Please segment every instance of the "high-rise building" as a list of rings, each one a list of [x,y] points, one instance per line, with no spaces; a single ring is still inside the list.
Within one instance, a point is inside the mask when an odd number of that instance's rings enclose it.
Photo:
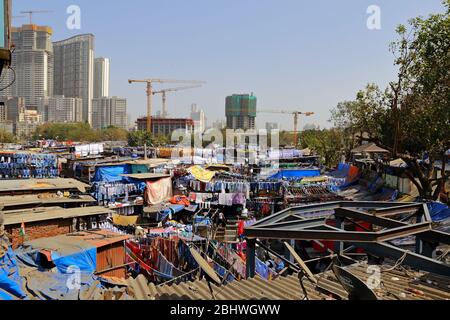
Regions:
[[[11,65],[15,73],[5,71],[5,75],[1,82],[0,86],[5,87],[12,83],[14,83],[3,91],[2,95],[13,97],[24,97],[26,106],[37,107],[41,98],[47,97],[53,95],[53,71],[54,61],[53,48],[51,40],[52,32],[52,28],[30,24],[17,28],[12,28],[12,42],[15,48],[13,52]]]
[[[79,98],[83,99],[82,117],[82,121],[92,124],[92,102],[94,87],[94,36],[91,34],[80,35],[64,40],[53,43],[54,53],[54,94],[71,98]]]
[[[244,130],[255,129],[256,112],[257,104],[257,98],[251,94],[240,94],[242,95],[235,94],[226,98],[226,107],[227,129],[242,129]]]
[[[82,114],[83,100],[80,98],[67,98],[63,96],[54,96],[49,98],[45,98],[41,100],[38,111],[42,116],[42,120],[46,122],[69,123],[82,122]]]
[[[4,103],[6,110],[6,120],[12,121],[14,122],[18,120],[19,112],[20,110],[24,109],[26,105],[25,102],[25,98],[21,97],[10,97],[2,96],[4,97],[0,97],[0,103]]]
[[[98,98],[109,97],[110,75],[110,62],[109,58],[105,58],[101,57],[94,60],[94,92],[93,97]]]
[[[38,126],[42,124],[42,118],[37,109],[31,108],[22,108],[19,111],[18,121],[15,124],[15,134],[20,137],[28,137],[33,134],[36,130]]]
[[[0,121],[3,122],[7,120],[7,107],[5,103],[0,101]]]
[[[199,107],[195,104],[194,103],[191,107],[190,119],[191,118],[194,122],[194,131],[197,132],[204,132],[206,128],[206,118],[205,114],[203,110],[198,108]]]
[[[123,98],[115,97],[110,98],[98,98],[92,100],[93,115],[92,120],[92,125],[94,129],[99,129],[106,128],[112,126],[120,128],[127,129],[128,125],[127,114],[127,100]]]

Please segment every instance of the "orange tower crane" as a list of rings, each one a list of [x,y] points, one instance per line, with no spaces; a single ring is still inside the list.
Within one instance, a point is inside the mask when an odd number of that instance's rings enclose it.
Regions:
[[[162,83],[174,83],[197,84],[201,84],[206,83],[202,81],[188,80],[178,80],[156,79],[143,79],[141,80],[131,79],[127,81],[131,84],[136,83],[145,83],[146,85],[147,103],[147,132],[150,133],[152,132],[151,127],[152,104],[153,88],[153,84],[157,83],[161,84]]]
[[[293,111],[273,110],[263,110],[257,112],[261,113],[265,113],[284,114],[290,114],[294,116],[294,142],[296,147],[300,146],[299,145],[299,141],[298,136],[299,138],[299,122],[300,116],[304,116],[308,117],[313,115],[316,113],[312,112],[307,112]]]
[[[192,85],[194,86],[189,86],[173,88],[163,89],[158,91],[154,91],[153,94],[153,95],[160,94],[162,95],[162,118],[166,118],[168,116],[167,99],[167,93],[170,92],[175,92],[183,90],[193,89],[196,88],[201,87],[201,85]]]

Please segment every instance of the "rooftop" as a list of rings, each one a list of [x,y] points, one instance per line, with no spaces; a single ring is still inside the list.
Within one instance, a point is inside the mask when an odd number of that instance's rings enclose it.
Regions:
[[[17,210],[5,212],[4,219],[4,226],[13,225],[24,223],[36,222],[59,219],[67,219],[80,217],[87,216],[91,216],[108,214],[113,212],[108,209],[103,207],[97,206],[91,207],[82,207],[78,208],[64,209],[59,207],[39,208],[24,210]]]

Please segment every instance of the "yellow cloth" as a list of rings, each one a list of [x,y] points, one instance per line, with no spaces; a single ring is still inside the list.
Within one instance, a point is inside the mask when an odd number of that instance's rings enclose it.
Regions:
[[[113,214],[113,222],[115,225],[124,226],[137,225],[137,223],[139,216],[124,216],[116,214]]]
[[[328,178],[325,176],[321,176],[319,177],[303,178],[301,182],[302,184],[311,183],[315,183],[324,182],[328,181]]]
[[[196,180],[198,180],[202,182],[210,182],[213,178],[215,176],[215,172],[206,170],[199,166],[194,166],[188,169],[189,174],[190,173],[194,176]]]

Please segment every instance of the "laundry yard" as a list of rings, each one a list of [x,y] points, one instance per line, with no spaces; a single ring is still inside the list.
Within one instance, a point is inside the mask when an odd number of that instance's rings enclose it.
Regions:
[[[263,154],[255,165],[229,164],[219,163],[221,149],[183,149],[181,159],[172,159],[173,148],[153,148],[141,159],[133,148],[125,147],[105,149],[103,143],[70,147],[60,146],[58,152],[44,148],[29,150],[2,150],[1,159],[0,202],[2,206],[1,221],[0,299],[77,300],[168,300],[243,300],[247,299],[320,300],[374,299],[385,300],[430,300],[450,298],[449,232],[450,210],[443,202],[420,202],[414,184],[404,177],[397,163],[386,156],[385,150],[371,146],[354,149],[354,160],[329,170],[320,165],[318,156],[311,150],[286,149]],[[75,274],[78,278],[72,286],[68,284]]]

